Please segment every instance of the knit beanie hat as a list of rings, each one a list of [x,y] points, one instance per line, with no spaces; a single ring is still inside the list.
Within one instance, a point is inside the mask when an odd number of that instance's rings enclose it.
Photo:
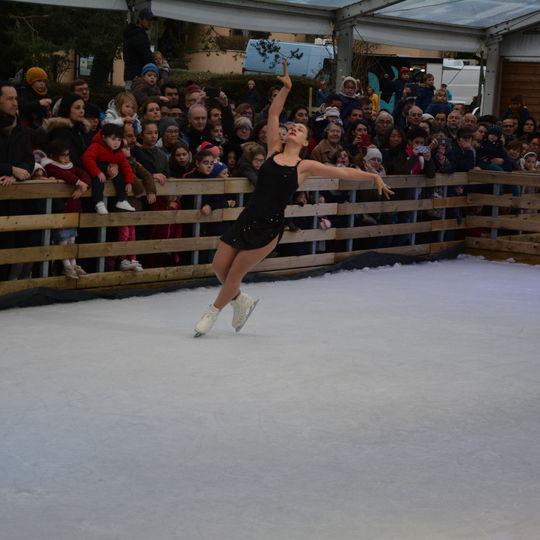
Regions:
[[[158,128],[158,132],[160,137],[162,137],[165,132],[169,127],[173,127],[178,128],[178,124],[173,118],[165,117],[159,121]]]
[[[373,147],[369,147],[365,155],[364,159],[367,161],[374,158],[379,158],[382,162],[382,154],[378,148]]]
[[[155,72],[158,77],[159,77],[159,68],[153,63],[149,63],[145,65],[144,65],[141,72],[141,76],[145,74],[146,72],[151,71]]]
[[[500,137],[502,134],[502,130],[497,126],[492,126],[488,128],[488,134],[492,134],[498,136],[496,137]]]
[[[211,175],[215,177],[217,177],[223,170],[228,168],[227,164],[217,161],[219,162],[215,162],[212,171]]]
[[[324,118],[327,119],[330,117],[335,117],[339,118],[340,116],[340,112],[338,108],[336,107],[327,107],[324,112]]]
[[[253,128],[251,121],[246,117],[241,116],[237,118],[236,118],[234,122],[234,130],[237,130],[238,128],[245,127],[249,127],[250,129],[254,129]]]
[[[61,102],[58,113],[58,116],[65,118],[70,118],[70,113],[72,105],[77,101],[82,100],[81,96],[73,93],[70,93],[62,97]]]
[[[220,155],[220,149],[216,146],[210,142],[206,141],[203,141],[197,148],[197,152],[204,150],[208,150],[212,152],[217,157],[221,156]]]
[[[37,67],[33,67],[28,69],[25,76],[26,80],[29,85],[33,85],[37,81],[43,80],[46,81],[48,80],[48,76],[44,69]]]
[[[358,86],[357,82],[355,78],[351,76],[347,76],[343,79],[341,87],[343,91],[345,85],[347,82],[351,82],[354,84],[355,88],[356,91],[358,87]]]
[[[400,76],[404,73],[410,73],[410,72],[409,68],[405,67],[402,67],[399,71],[399,76]]]

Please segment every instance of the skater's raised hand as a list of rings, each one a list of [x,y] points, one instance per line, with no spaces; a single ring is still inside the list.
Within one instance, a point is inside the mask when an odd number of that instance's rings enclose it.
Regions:
[[[286,59],[283,59],[283,75],[277,77],[280,82],[282,83],[285,88],[290,89],[292,88],[292,82],[288,73],[288,63]]]
[[[378,175],[377,174],[374,180],[376,188],[379,194],[380,195],[384,195],[389,200],[391,195],[394,195],[394,193],[390,188],[389,186],[385,184],[382,178]]]

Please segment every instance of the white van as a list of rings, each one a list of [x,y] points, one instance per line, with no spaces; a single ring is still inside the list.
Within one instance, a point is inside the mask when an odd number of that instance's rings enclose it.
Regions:
[[[287,59],[289,63],[289,71],[290,75],[304,76],[316,79],[325,65],[325,60],[330,60],[334,58],[333,49],[331,45],[290,42],[267,40],[258,40],[250,39],[247,44],[244,61],[243,73],[273,73],[280,74],[282,71],[282,64],[280,60],[276,61],[274,53],[270,53],[266,59],[257,48],[262,43],[270,43],[279,47],[278,57]],[[295,52],[301,58],[290,58],[291,52]]]
[[[474,97],[478,95],[478,91],[480,74],[480,66],[476,65],[467,65],[464,61],[455,59],[444,59],[442,64],[438,63],[428,63],[426,66],[426,72],[434,75],[435,79],[435,87],[440,88],[442,83],[447,85],[452,94],[452,103],[462,103],[466,105],[470,105]]]

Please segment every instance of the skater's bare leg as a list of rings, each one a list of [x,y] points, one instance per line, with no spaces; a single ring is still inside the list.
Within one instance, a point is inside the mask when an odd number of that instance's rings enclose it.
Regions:
[[[217,250],[212,262],[212,268],[222,285],[225,281],[230,268],[239,250],[221,241],[219,241]]]
[[[219,309],[223,309],[227,304],[239,294],[241,281],[246,274],[251,270],[269,254],[274,250],[278,242],[278,237],[277,237],[264,247],[252,250],[246,250],[238,251],[232,262],[227,273],[219,294],[214,302],[214,306]]]

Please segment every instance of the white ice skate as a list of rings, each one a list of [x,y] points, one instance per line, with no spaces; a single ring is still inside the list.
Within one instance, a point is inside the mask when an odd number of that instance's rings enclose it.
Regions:
[[[217,308],[212,304],[205,313],[196,325],[194,337],[199,337],[205,334],[210,331],[214,324],[221,310]]]
[[[233,316],[232,325],[236,332],[240,331],[247,321],[252,312],[255,308],[259,300],[255,299],[244,293],[240,293],[231,303],[234,311]]]

